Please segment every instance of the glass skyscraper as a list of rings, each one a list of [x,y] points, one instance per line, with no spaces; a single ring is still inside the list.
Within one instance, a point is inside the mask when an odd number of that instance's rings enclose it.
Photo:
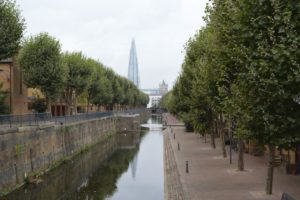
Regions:
[[[128,76],[127,78],[133,82],[139,89],[140,87],[140,81],[138,65],[137,55],[136,50],[135,41],[136,40],[132,39],[130,53],[129,63],[128,70]]]

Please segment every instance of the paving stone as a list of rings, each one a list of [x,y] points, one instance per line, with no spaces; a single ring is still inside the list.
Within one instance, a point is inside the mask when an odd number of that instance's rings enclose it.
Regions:
[[[241,172],[237,171],[237,152],[233,152],[233,164],[229,165],[229,156],[223,159],[220,142],[217,138],[216,142],[217,148],[213,150],[210,146],[209,136],[206,144],[203,138],[200,138],[198,134],[185,132],[181,122],[173,116],[169,114],[164,114],[164,118],[167,122],[168,127],[164,132],[164,151],[165,173],[165,200],[179,199],[190,200],[254,200],[258,199],[279,200],[283,192],[286,192],[296,199],[300,199],[300,176],[290,175],[285,174],[280,167],[274,169],[273,195],[265,195],[264,191],[267,173],[267,159],[264,157],[255,157],[245,153],[245,171]],[[189,173],[186,173],[185,166],[187,159],[189,162]],[[180,152],[177,148],[180,141]],[[172,134],[177,135],[175,140]],[[229,154],[228,148],[226,153]]]

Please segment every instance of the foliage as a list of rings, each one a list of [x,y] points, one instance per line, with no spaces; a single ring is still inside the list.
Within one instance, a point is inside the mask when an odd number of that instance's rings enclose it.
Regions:
[[[2,89],[3,85],[3,83],[0,83],[0,114],[8,114],[9,112],[9,108],[6,104],[6,102],[5,102],[8,96],[8,92],[7,91],[3,91]]]
[[[20,13],[20,11],[15,4],[15,2],[11,0],[0,0],[0,55],[0,60],[8,58],[14,56],[17,52],[19,48],[19,46],[25,27],[25,23]]]
[[[73,52],[71,53],[67,52],[63,54],[63,61],[67,68],[68,73],[67,76],[67,80],[65,84],[65,86],[64,97],[67,103],[69,108],[72,106],[76,107],[77,103],[77,97],[83,94],[87,89],[91,83],[92,73],[92,65],[90,61],[80,52]],[[72,110],[76,113],[76,109]],[[73,114],[70,111],[69,112],[69,114]]]
[[[41,90],[45,96],[47,100],[53,99],[58,96],[63,89],[65,85],[66,79],[66,67],[63,65],[61,55],[61,47],[59,41],[45,33],[42,33],[35,36],[30,37],[24,41],[23,46],[18,56],[18,60],[23,71],[24,78],[27,85],[29,87],[37,88]]]
[[[32,103],[32,108],[35,112],[40,113],[46,112],[47,108],[47,103],[45,99],[37,97],[37,98],[34,99]]]
[[[269,145],[270,149],[274,149],[274,146],[290,147],[299,142],[300,114],[299,94],[300,88],[300,59],[299,50],[300,38],[300,22],[299,2],[284,0],[262,1],[256,0],[252,1],[242,0],[213,0],[207,8],[206,25],[193,37],[188,42],[186,48],[186,54],[181,73],[172,91],[172,100],[167,107],[174,107],[173,112],[182,118],[186,125],[192,124],[195,129],[200,132],[213,132],[215,124],[224,124],[220,116],[224,115],[229,122],[233,120],[237,123],[237,136],[241,139],[254,139],[263,145]],[[272,166],[269,166],[268,190],[267,194],[271,193],[271,184]]]
[[[91,103],[98,106],[104,106],[116,104],[124,105],[137,106],[146,106],[149,100],[148,95],[143,93],[131,82],[125,78],[118,75],[112,70],[106,67],[99,62],[92,60],[91,61],[93,64],[93,71],[92,80],[90,85],[88,89],[88,98]]]

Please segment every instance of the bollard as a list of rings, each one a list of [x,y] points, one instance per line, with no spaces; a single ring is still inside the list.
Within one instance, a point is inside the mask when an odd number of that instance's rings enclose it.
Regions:
[[[175,132],[173,135],[173,136],[175,140]]]
[[[186,173],[189,173],[189,170],[188,161],[186,161]]]
[[[180,150],[180,145],[178,141],[178,150]]]

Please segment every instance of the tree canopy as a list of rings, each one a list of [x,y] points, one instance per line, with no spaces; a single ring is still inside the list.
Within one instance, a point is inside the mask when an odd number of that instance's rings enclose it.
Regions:
[[[237,124],[235,133],[240,140],[247,139],[254,139],[261,144],[270,146],[270,160],[274,160],[274,146],[291,147],[294,143],[299,143],[300,113],[299,95],[300,87],[300,54],[299,50],[300,38],[300,14],[299,10],[300,5],[299,1],[277,0],[272,1],[224,0],[212,0],[206,11],[206,26],[200,29],[197,34],[188,41],[186,47],[186,54],[182,68],[182,72],[178,78],[170,96],[172,99],[167,106],[171,111],[181,117],[187,126],[189,126],[202,133],[209,133],[213,135],[215,130],[226,125],[230,130],[233,123]],[[268,194],[272,193],[272,173],[273,167],[270,161],[267,189]]]
[[[31,87],[40,89],[49,101],[50,100],[56,98],[62,91],[66,83],[66,79],[67,69],[62,61],[61,51],[61,47],[60,42],[53,37],[46,33],[41,33],[35,36],[32,36],[25,40],[18,56],[18,60],[22,69],[25,81],[28,87]]]
[[[25,27],[25,22],[20,13],[20,11],[17,7],[14,1],[10,0],[0,0],[0,55],[0,60],[8,58],[14,56],[17,52],[19,48],[20,43]]]

